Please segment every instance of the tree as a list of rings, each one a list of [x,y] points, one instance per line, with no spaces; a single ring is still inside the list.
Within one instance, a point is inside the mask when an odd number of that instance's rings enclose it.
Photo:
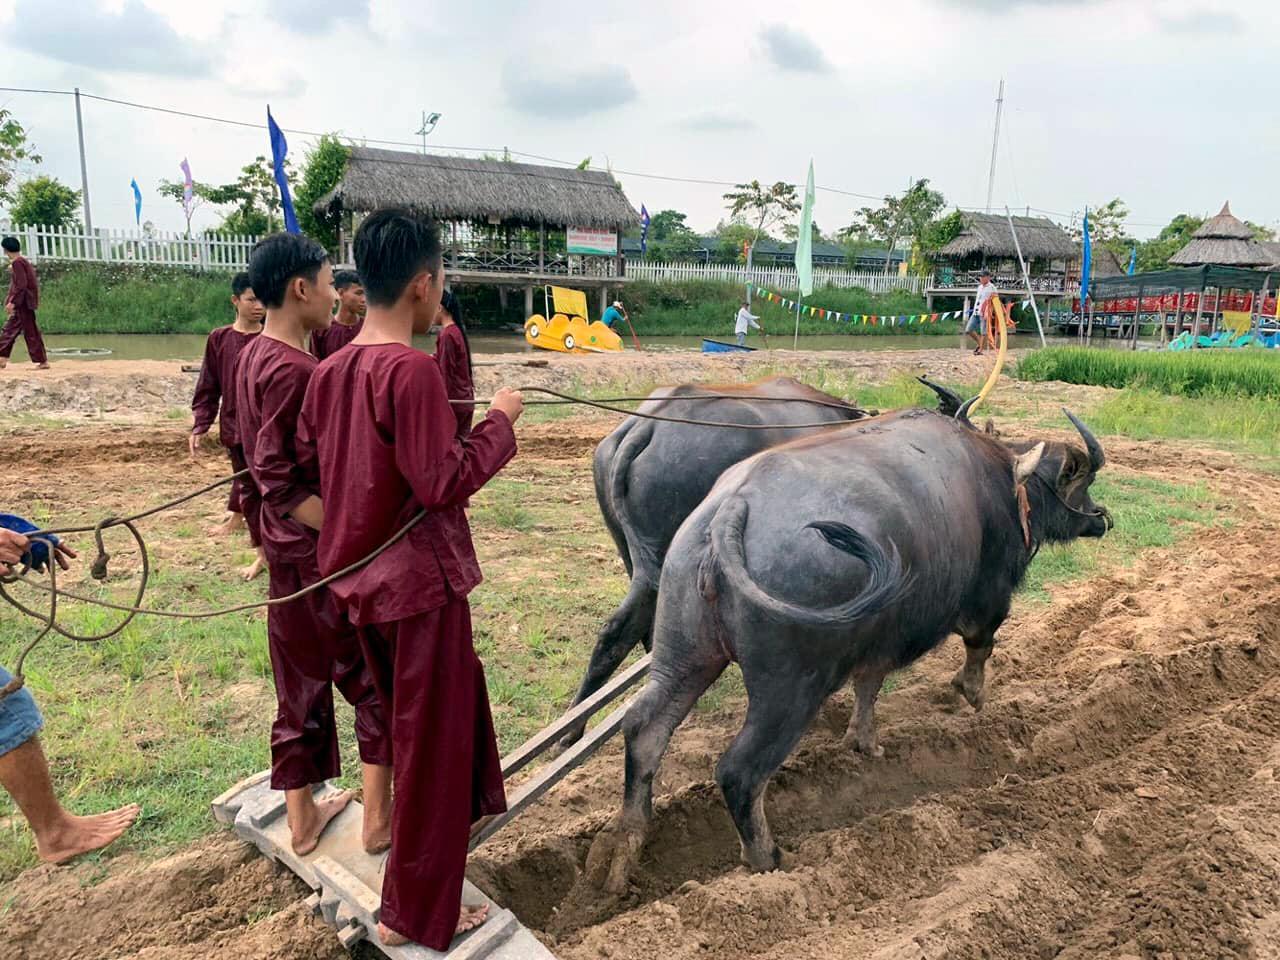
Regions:
[[[783,226],[783,234],[786,239],[793,242],[797,240],[799,235],[799,225],[789,223]],[[817,222],[811,223],[811,239],[814,244],[827,242]]]
[[[1091,244],[1105,246],[1127,265],[1127,256],[1135,241],[1125,230],[1125,222],[1129,214],[1127,207],[1120,198],[1115,198],[1105,204],[1088,210]],[[1071,231],[1072,238],[1079,244],[1083,240],[1083,221],[1073,225]]]
[[[754,248],[760,237],[772,226],[784,224],[789,218],[799,212],[801,207],[795,184],[777,182],[769,187],[763,187],[757,179],[747,183],[741,183],[722,196],[728,203],[731,218],[743,220],[752,230],[746,263],[750,266]]]
[[[656,259],[672,261],[689,260],[694,258],[700,246],[699,237],[687,226],[685,214],[672,209],[666,209],[658,212],[651,217],[647,244],[650,255]]]
[[[877,208],[863,207],[855,213],[853,222],[841,234],[846,237],[868,237],[884,242],[891,254],[902,240],[908,240],[914,246],[945,205],[944,194],[929,188],[929,179],[921,179],[912,183],[901,196],[886,195],[881,206]],[[885,259],[885,274],[889,273],[892,259],[891,255]]]
[[[13,221],[18,224],[62,227],[74,223],[80,206],[80,192],[67,187],[55,178],[47,176],[41,176],[24,182],[18,187],[10,211]]]
[[[653,215],[650,220],[649,237],[655,241],[666,240],[671,236],[683,233],[693,233],[686,223],[687,215],[672,209],[664,209]]]
[[[218,207],[234,206],[234,210],[224,216],[218,230],[226,233],[258,235],[274,231],[281,222],[279,215],[281,206],[271,161],[261,155],[243,167],[237,180],[231,184],[217,185],[197,182],[193,184],[193,203],[184,211],[187,219],[187,234],[191,234],[191,219],[195,210],[206,204]],[[181,203],[183,199],[183,184],[162,180],[159,189],[160,194],[174,199]],[[286,175],[291,171],[286,160]]]
[[[1159,233],[1155,238],[1138,244],[1137,268],[1144,271],[1164,269],[1168,267],[1168,260],[1191,240],[1193,235],[1205,222],[1204,218],[1184,213],[1176,216]]]
[[[25,129],[12,115],[9,110],[0,108],[0,204],[9,204],[14,200],[13,185],[20,166],[26,163],[39,164],[42,159],[28,139]]]
[[[331,251],[341,255],[341,251],[337,251],[339,222],[336,214],[326,213],[317,215],[313,209],[316,202],[331,191],[340,181],[346,170],[350,149],[339,140],[336,134],[325,134],[305,154],[301,176],[293,194],[300,228]]]
[[[744,247],[751,249],[762,239],[773,239],[766,233],[757,233],[753,226],[744,222],[740,219],[718,222],[715,233],[718,243],[712,254],[715,260],[722,263],[746,263],[748,258],[742,254]]]
[[[917,238],[917,245],[924,259],[930,263],[935,260],[939,250],[960,235],[964,228],[963,214],[957,209],[946,216],[931,222],[925,227]]]

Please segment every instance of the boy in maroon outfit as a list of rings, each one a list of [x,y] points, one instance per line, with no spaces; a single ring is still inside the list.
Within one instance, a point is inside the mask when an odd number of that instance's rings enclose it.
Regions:
[[[462,505],[516,454],[513,424],[523,409],[518,392],[498,390],[488,414],[463,442],[456,437],[456,421],[435,359],[411,347],[411,337],[430,328],[440,303],[443,280],[439,231],[429,219],[403,209],[376,211],[361,224],[355,240],[355,258],[370,306],[362,330],[352,343],[319,365],[307,390],[297,430],[301,462],[315,454],[327,516],[319,540],[320,573],[328,575],[368,555],[422,510],[426,516],[404,537],[369,564],[333,583],[330,588],[356,625],[391,725],[395,782],[390,851],[384,879],[379,937],[387,946],[413,941],[443,952],[457,934],[484,922],[485,910],[460,906],[470,827],[478,818],[505,810],[503,783],[482,666],[474,651],[467,595],[481,578]]]
[[[455,401],[453,408],[457,424],[457,438],[463,441],[470,432],[474,415],[474,387],[472,361],[468,338],[463,325],[461,306],[456,296],[448,290],[442,294],[441,306],[437,314],[438,330],[435,355],[450,400]]]
[[[319,360],[325,359],[350,342],[359,333],[367,307],[364,290],[357,273],[352,270],[342,270],[334,272],[334,283],[338,298],[338,310],[328,328],[312,330],[310,337],[311,352]]]
[[[257,494],[259,531],[269,564],[271,598],[288,596],[319,580],[316,556],[317,533],[325,519],[316,476],[300,467],[293,447],[298,415],[316,361],[305,349],[307,334],[329,324],[333,300],[332,271],[322,246],[300,235],[276,234],[258,243],[251,253],[249,271],[253,287],[267,312],[265,329],[241,352],[236,379],[238,433]],[[364,845],[371,852],[382,852],[390,843],[391,747],[382,708],[361,655],[354,629],[343,618],[329,590],[324,589],[268,610],[268,634],[278,705],[271,741],[273,789],[284,790],[294,851],[302,856],[314,850],[327,823],[351,801],[349,791],[317,804],[310,788],[340,773],[331,680],[355,708],[357,740],[363,765],[365,810]]]
[[[234,324],[217,328],[209,335],[192,403],[194,421],[189,440],[190,453],[194,459],[203,440],[216,418],[219,424],[219,440],[227,451],[234,472],[241,472],[247,465],[239,442],[235,408],[235,369],[241,352],[262,330],[263,308],[250,284],[248,272],[233,276],[231,301],[236,311]],[[247,487],[241,479],[232,483],[225,521],[208,532],[215,536],[227,535],[246,524],[244,497]],[[242,572],[246,579],[254,579],[266,565],[259,541],[255,522],[248,525],[251,541],[258,551],[256,561]]]
[[[22,257],[20,242],[14,237],[6,235],[0,243],[0,247],[10,262],[11,282],[5,301],[6,321],[0,331],[0,370],[7,365],[14,344],[20,334],[24,337],[31,362],[39,369],[45,369],[49,367],[42,337],[37,324],[35,312],[39,304],[39,292],[35,269],[26,258]]]

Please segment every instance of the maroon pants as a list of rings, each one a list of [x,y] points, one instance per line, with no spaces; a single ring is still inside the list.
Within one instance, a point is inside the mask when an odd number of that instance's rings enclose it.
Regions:
[[[16,308],[0,330],[0,357],[7,359],[11,356],[13,347],[20,334],[24,337],[31,362],[38,364],[48,362],[42,337],[37,324],[35,312]]]
[[[381,919],[389,928],[431,949],[446,951],[457,929],[471,824],[482,817],[503,812],[507,805],[482,664],[474,652],[469,605],[465,599],[454,599],[441,608],[404,620],[361,630],[361,642],[381,699],[388,708],[393,744],[394,795],[390,854],[385,869]]]
[[[260,536],[259,513],[261,506],[261,500],[254,486],[254,481],[250,475],[234,481],[231,485],[227,506],[228,511],[240,513],[244,516],[252,545],[257,548],[261,544]],[[238,444],[227,448],[233,473],[238,473],[247,468],[247,463],[242,446]]]
[[[286,604],[268,608],[268,639],[278,703],[277,717],[271,733],[272,789],[286,790],[304,787],[340,775],[340,759],[331,686],[335,685],[355,710],[355,733],[362,762],[386,766],[391,765],[391,743],[383,709],[365,663],[356,631],[345,621],[327,588]],[[279,561],[271,563],[269,594],[272,599],[289,595],[320,579],[314,562],[300,565]]]

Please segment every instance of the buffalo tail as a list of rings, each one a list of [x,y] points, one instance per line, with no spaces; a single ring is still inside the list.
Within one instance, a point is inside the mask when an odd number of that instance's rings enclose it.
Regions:
[[[720,506],[710,524],[710,538],[714,562],[723,580],[751,604],[771,619],[808,626],[838,628],[875,615],[901,598],[910,585],[910,576],[905,572],[896,546],[890,542],[887,550],[847,525],[832,521],[820,521],[808,525],[820,534],[829,545],[861,561],[867,567],[867,578],[863,589],[851,599],[828,607],[809,609],[771,595],[751,577],[746,564],[744,536],[749,509],[746,499],[732,496]]]

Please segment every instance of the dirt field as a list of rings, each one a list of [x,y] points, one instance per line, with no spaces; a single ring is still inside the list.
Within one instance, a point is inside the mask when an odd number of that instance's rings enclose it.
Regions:
[[[839,747],[851,699],[841,693],[775,779],[767,798],[770,822],[797,864],[789,872],[752,876],[739,867],[736,837],[711,773],[740,722],[740,696],[694,714],[677,733],[656,783],[657,816],[632,889],[621,899],[602,894],[584,873],[587,851],[621,798],[621,744],[615,741],[473,857],[471,876],[564,958],[778,958],[1167,960],[1280,956],[1280,524],[1272,513],[1237,504],[1240,492],[1275,482],[1228,453],[1191,445],[1104,438],[1112,472],[1122,478],[1203,485],[1225,504],[1223,521],[1197,528],[1180,541],[1050,588],[1051,603],[1019,601],[991,659],[986,709],[976,714],[946,685],[963,653],[954,639],[901,676],[878,710],[884,759],[864,760]],[[32,868],[7,886],[6,957],[100,960],[319,960],[344,956],[330,931],[300,908],[300,886],[229,836],[216,834],[161,860],[130,854],[66,869]],[[15,496],[53,504],[139,502],[138,466],[157,495],[219,473],[220,463],[193,469],[181,456],[181,425],[162,420],[183,375],[170,372],[176,386],[103,421],[49,433],[18,423],[5,431],[14,446],[0,477]],[[589,495],[589,450],[615,421],[591,417],[522,426],[522,476],[568,470],[588,522],[598,522]],[[131,389],[138,370],[85,380],[54,370],[75,396],[39,408],[43,416],[95,410]],[[954,351],[895,360],[955,380],[975,380],[982,368]],[[582,385],[617,379],[552,368],[501,378]],[[690,377],[683,360],[630,374],[640,381]],[[1019,387],[1045,403],[1089,394],[1073,387]],[[0,379],[0,395],[12,400],[47,390]],[[731,363],[712,376],[737,377]],[[1036,432],[1018,422],[1012,434]]]

